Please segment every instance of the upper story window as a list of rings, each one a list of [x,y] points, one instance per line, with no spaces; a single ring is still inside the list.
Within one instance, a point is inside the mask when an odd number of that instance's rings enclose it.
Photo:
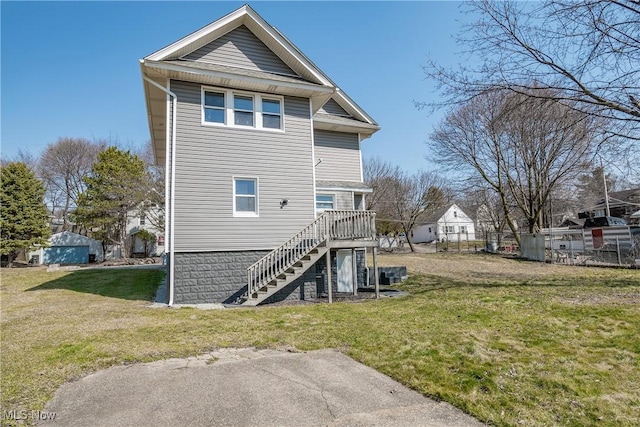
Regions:
[[[242,96],[234,95],[234,108],[233,112],[234,116],[234,121],[235,125],[244,126],[249,126],[253,127],[254,123],[254,104],[252,96]]]
[[[280,100],[274,99],[268,99],[262,98],[262,111],[263,127],[266,128],[277,129],[281,129],[281,105]]]
[[[202,125],[208,125],[247,128],[272,131],[279,131],[284,130],[283,104],[284,99],[278,96],[255,93],[238,92],[224,89],[202,87]]]
[[[141,214],[139,220],[139,224],[140,226],[144,226],[146,223],[146,216],[145,214]]]
[[[234,178],[234,216],[258,216],[258,182],[257,178]]]
[[[204,100],[203,104],[204,122],[225,124],[225,94],[221,92],[215,92],[205,91],[203,96]]]

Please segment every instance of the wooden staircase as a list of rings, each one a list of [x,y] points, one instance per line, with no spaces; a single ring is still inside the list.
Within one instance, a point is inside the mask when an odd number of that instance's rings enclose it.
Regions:
[[[256,306],[299,278],[333,247],[354,247],[377,246],[375,227],[375,213],[367,211],[326,211],[286,242],[263,257],[247,269],[248,283],[247,291],[243,298],[242,306]]]

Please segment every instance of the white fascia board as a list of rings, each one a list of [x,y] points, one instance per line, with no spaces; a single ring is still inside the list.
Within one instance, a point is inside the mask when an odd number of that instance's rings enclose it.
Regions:
[[[348,112],[354,115],[370,124],[375,126],[379,129],[378,125],[373,118],[369,115],[345,93],[338,87],[334,98],[338,104],[342,107]]]
[[[256,12],[251,7],[246,6],[245,14],[249,17],[258,25],[270,36],[272,40],[276,42],[301,64],[309,72],[317,79],[320,84],[335,88],[335,84],[317,67],[291,42],[278,31],[276,30],[269,24]],[[262,42],[268,45],[265,41],[261,39]]]
[[[181,65],[145,60],[143,65],[158,70],[181,72],[197,75],[207,76],[215,78],[227,79],[249,83],[270,85],[280,87],[308,91],[312,94],[330,94],[334,91],[333,87],[322,86],[310,83],[298,82],[300,83],[290,82],[285,82],[278,80],[272,80],[264,78],[246,76],[242,76],[237,74],[220,71],[206,70],[195,69],[191,67]]]
[[[301,53],[297,48],[270,25],[248,5],[245,5],[240,8],[168,46],[153,53],[144,58],[147,60],[158,61],[170,58],[178,52],[192,44],[195,46],[194,50],[211,41],[208,36],[212,33],[224,27],[235,28],[243,24],[248,27],[255,25],[259,26],[271,39],[274,42],[278,44],[312,75],[317,79],[318,83],[327,86],[335,87],[334,83]],[[270,41],[265,41],[258,35],[262,42],[268,45]],[[196,42],[201,39],[205,40],[202,44]]]
[[[313,119],[314,119],[314,123],[318,123],[318,128],[322,129],[322,124],[331,125],[335,126],[342,129],[347,132],[351,131],[355,131],[361,134],[360,137],[360,141],[369,137],[374,133],[380,129],[379,125],[362,122],[355,120],[350,121],[352,122],[347,122],[339,120],[332,120],[331,117],[320,117],[316,115]]]
[[[242,18],[247,12],[247,5],[243,5],[243,6],[223,17],[198,30],[163,48],[145,57],[145,59],[156,61],[167,59],[177,52],[200,39],[205,38],[211,33],[220,28],[238,21],[238,26],[242,24]]]
[[[147,112],[147,116],[149,128],[150,136],[152,143],[154,154],[154,162],[157,163],[156,152],[157,141],[156,141],[153,122],[153,115],[152,111],[150,90],[149,83],[143,78],[145,77],[152,78],[147,76],[145,72],[145,67],[144,60],[140,59],[140,68],[144,91],[145,101]],[[163,114],[167,114],[164,111]]]
[[[319,191],[328,191],[326,192],[335,191],[353,192],[357,193],[372,193],[374,189],[368,188],[357,188],[335,187],[324,187],[318,186],[316,189]]]

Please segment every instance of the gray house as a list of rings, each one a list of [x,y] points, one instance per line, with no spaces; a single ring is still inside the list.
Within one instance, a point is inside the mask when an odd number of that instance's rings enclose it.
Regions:
[[[169,259],[169,304],[213,302],[255,304],[289,298],[308,298],[335,292],[353,292],[366,281],[365,248],[376,246],[374,214],[365,210],[367,193],[371,191],[363,182],[360,143],[378,130],[378,124],[286,38],[247,5],[140,60],[150,130],[157,162],[166,166],[166,249]]]

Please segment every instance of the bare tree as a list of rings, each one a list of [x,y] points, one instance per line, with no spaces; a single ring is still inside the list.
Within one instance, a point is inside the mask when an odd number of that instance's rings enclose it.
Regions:
[[[69,214],[76,206],[79,197],[85,188],[84,178],[89,174],[99,152],[104,149],[103,144],[92,142],[86,139],[64,137],[48,145],[38,162],[37,170],[47,189],[47,200],[50,206],[52,214],[59,214],[63,221],[63,230],[69,230],[68,219]]]
[[[415,248],[411,239],[411,232],[418,223],[445,204],[445,194],[442,190],[444,182],[440,176],[432,172],[421,171],[415,174],[411,175],[395,167],[392,175],[386,179],[386,198],[379,203],[378,213],[383,219],[396,224],[404,232],[411,251],[415,253]]]
[[[364,182],[371,187],[373,191],[367,196],[366,203],[367,209],[375,211],[382,201],[387,197],[388,188],[387,184],[390,177],[396,173],[398,168],[393,166],[388,162],[378,157],[365,159],[363,166]]]
[[[507,222],[498,193],[484,181],[476,179],[472,179],[473,186],[459,191],[458,198],[462,195],[462,199],[457,202],[463,211],[471,214],[475,217],[476,227],[476,232],[485,235],[490,232],[504,233],[509,228]],[[516,222],[518,218],[512,213],[513,219]],[[513,208],[509,210],[513,213]]]
[[[19,162],[23,163],[32,171],[37,174],[37,168],[38,160],[36,156],[28,150],[19,149],[17,155],[13,158],[12,162]]]
[[[481,178],[498,194],[506,222],[518,241],[513,204],[526,220],[530,232],[536,232],[542,225],[546,205],[554,189],[583,171],[596,142],[594,138],[596,123],[592,117],[558,103],[552,99],[534,98],[510,92],[499,92],[491,91],[477,97],[461,107],[451,111],[431,136],[430,147],[436,160],[462,173]]]
[[[628,176],[640,177],[640,158],[637,147],[640,136],[640,19],[640,3],[636,0],[583,0],[547,0],[541,3],[481,0],[468,3],[471,13],[480,17],[466,27],[457,40],[467,56],[464,66],[450,68],[444,67],[432,60],[424,68],[426,75],[438,82],[441,95],[436,102],[416,104],[436,108],[443,106],[460,105],[490,90],[507,90],[530,97],[552,99],[574,109],[602,118],[600,130],[605,136],[602,148]]]
[[[144,215],[146,219],[152,226],[158,230],[163,230],[165,223],[165,172],[164,165],[158,165],[155,160],[152,143],[149,139],[142,150],[138,153],[138,157],[143,161],[149,178],[146,187],[146,199],[142,205],[138,209],[140,215]]]

